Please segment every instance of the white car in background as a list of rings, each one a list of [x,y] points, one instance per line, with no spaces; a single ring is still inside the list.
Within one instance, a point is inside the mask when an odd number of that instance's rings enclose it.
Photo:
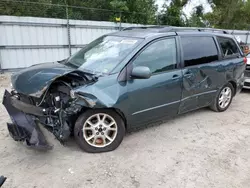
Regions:
[[[250,89],[250,54],[249,52],[246,56],[247,58],[247,62],[245,74],[245,80],[243,88]]]

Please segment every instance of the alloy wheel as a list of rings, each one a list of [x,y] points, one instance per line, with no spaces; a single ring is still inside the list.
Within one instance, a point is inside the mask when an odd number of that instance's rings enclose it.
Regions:
[[[86,142],[90,145],[96,147],[105,147],[111,144],[115,139],[117,135],[118,127],[116,122],[110,115],[103,113],[98,113],[89,117],[85,122],[83,126],[83,136]]]
[[[219,99],[218,103],[220,108],[225,109],[230,103],[232,96],[232,91],[230,87],[225,87],[225,89],[224,87],[220,93],[219,98]]]

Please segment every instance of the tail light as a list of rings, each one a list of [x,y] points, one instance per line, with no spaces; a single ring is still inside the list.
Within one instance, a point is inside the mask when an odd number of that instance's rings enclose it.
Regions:
[[[247,59],[248,58],[244,57],[243,61],[246,65],[247,63]]]

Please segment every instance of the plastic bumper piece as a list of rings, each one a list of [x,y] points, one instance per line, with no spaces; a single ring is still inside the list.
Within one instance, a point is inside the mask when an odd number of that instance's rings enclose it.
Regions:
[[[11,137],[16,141],[26,141],[27,145],[33,148],[45,150],[49,150],[53,148],[50,146],[44,136],[36,122],[34,120],[34,116],[26,114],[23,112],[17,109],[12,105],[11,100],[12,95],[6,90],[5,91],[3,98],[3,104],[8,112],[13,123],[7,123],[7,126]]]

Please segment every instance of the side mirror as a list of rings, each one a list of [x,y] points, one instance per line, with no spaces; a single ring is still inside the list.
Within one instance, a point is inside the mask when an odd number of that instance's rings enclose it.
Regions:
[[[145,66],[140,66],[133,68],[131,75],[132,78],[139,79],[147,79],[151,77],[151,72],[149,68]]]

